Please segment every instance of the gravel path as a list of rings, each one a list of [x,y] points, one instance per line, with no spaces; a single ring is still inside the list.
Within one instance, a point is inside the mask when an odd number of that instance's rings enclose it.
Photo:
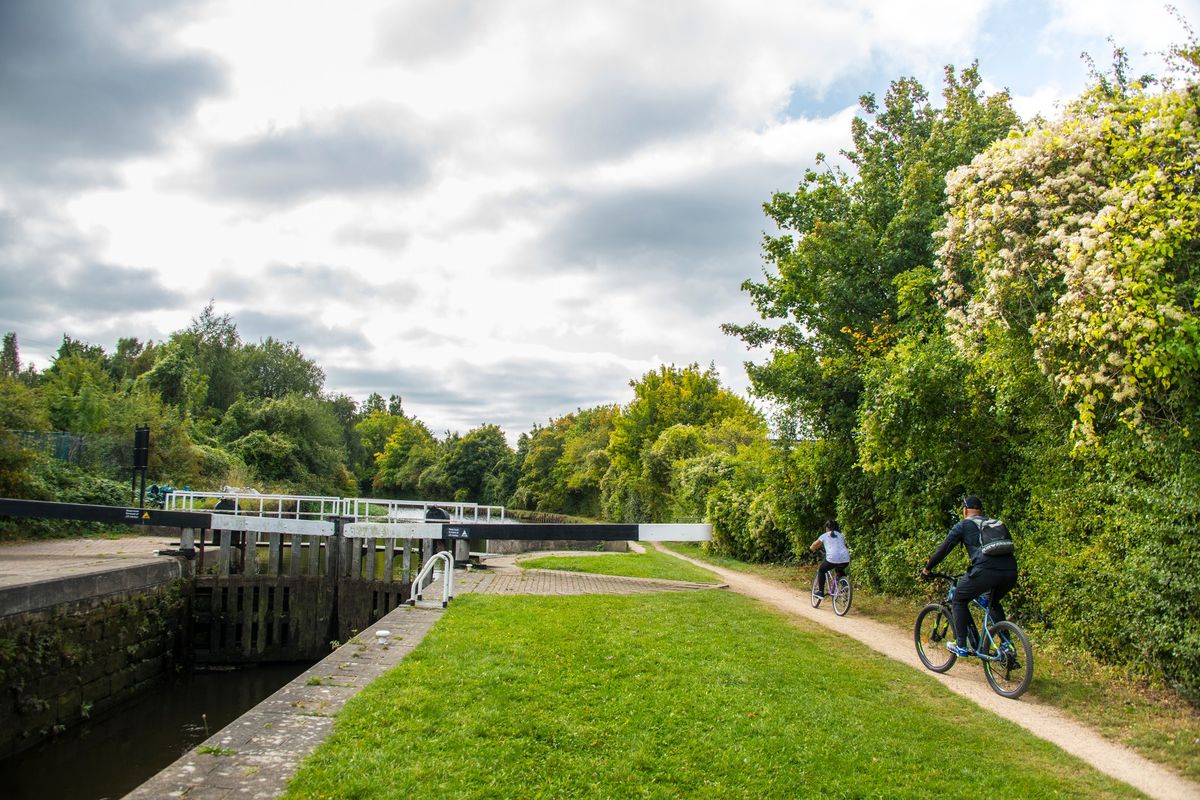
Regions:
[[[1025,699],[1014,701],[997,696],[987,683],[979,664],[970,659],[941,675],[925,670],[917,657],[911,635],[853,613],[837,618],[826,602],[818,609],[811,608],[810,596],[765,579],[725,569],[660,548],[665,552],[718,574],[732,590],[765,602],[789,614],[814,621],[860,641],[878,652],[929,674],[951,690],[1061,748],[1102,772],[1126,783],[1157,800],[1200,800],[1200,784],[1195,783],[1076,722],[1057,709]]]

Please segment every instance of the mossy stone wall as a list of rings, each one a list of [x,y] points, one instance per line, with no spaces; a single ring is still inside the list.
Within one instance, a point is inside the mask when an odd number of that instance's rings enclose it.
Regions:
[[[177,580],[170,583],[126,593],[66,603],[46,609],[0,617],[0,757],[11,755],[88,718],[107,710],[168,677],[184,659],[187,581]]]

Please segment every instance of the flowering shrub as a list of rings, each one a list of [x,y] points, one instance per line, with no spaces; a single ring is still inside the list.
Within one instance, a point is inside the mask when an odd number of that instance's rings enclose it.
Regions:
[[[1078,445],[1094,443],[1103,434],[1102,418],[1111,415],[1135,430],[1155,421],[1177,422],[1178,396],[1200,376],[1200,328],[1194,266],[1198,252],[1200,88],[1195,83],[1155,94],[1139,82],[1115,87],[1103,82],[1071,106],[1060,121],[1036,124],[999,142],[947,177],[949,207],[938,253],[944,283],[942,298],[952,335],[963,350],[973,354],[986,346],[989,326],[1029,332],[1038,364],[1076,409],[1074,432]],[[1179,432],[1191,435],[1185,420]]]

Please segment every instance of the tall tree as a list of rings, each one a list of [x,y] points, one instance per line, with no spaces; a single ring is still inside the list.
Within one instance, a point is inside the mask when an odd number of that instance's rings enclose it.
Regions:
[[[16,332],[9,332],[4,335],[3,348],[0,352],[0,377],[7,377],[16,378],[20,373],[21,367]]]
[[[778,324],[726,325],[725,330],[754,346],[771,346],[771,358],[764,364],[747,364],[754,391],[792,409],[806,433],[851,443],[856,423],[865,359],[878,355],[894,341],[897,315],[896,278],[906,271],[933,265],[934,245],[931,233],[945,209],[944,192],[946,171],[966,162],[990,142],[1004,135],[1017,121],[1006,92],[984,95],[978,70],[974,64],[959,75],[951,66],[946,69],[943,108],[934,108],[920,83],[909,77],[892,82],[881,107],[872,93],[861,97],[862,115],[852,122],[853,149],[844,153],[851,170],[833,167],[818,153],[818,169],[808,170],[795,193],[778,193],[763,208],[781,232],[764,240],[764,256],[775,269],[760,282],[747,280],[743,285],[762,317]]]
[[[241,349],[239,360],[239,373],[241,377],[241,392],[247,396],[279,399],[291,393],[314,397],[321,393],[325,378],[323,370],[313,361],[305,357],[298,347],[292,342],[281,342],[270,336],[258,344],[245,344]]]
[[[500,428],[492,423],[471,430],[457,442],[450,452],[445,464],[445,468],[455,499],[478,502],[482,499],[485,479],[511,456],[512,452]]]
[[[624,521],[664,522],[670,512],[671,498],[669,488],[654,467],[662,460],[655,457],[654,448],[664,434],[669,438],[677,434],[665,433],[676,426],[708,427],[730,418],[756,419],[758,413],[744,400],[723,387],[713,366],[703,371],[696,363],[686,367],[664,366],[646,373],[640,380],[631,382],[635,398],[616,416],[606,452],[610,461],[602,482],[604,512],[607,518]]]

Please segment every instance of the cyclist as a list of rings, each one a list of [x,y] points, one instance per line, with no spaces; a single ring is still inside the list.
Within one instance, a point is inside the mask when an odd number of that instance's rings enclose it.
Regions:
[[[818,569],[817,578],[817,597],[824,597],[825,580],[828,572],[832,569],[839,578],[843,576],[850,561],[850,553],[844,535],[840,532],[838,522],[834,520],[826,520],[824,527],[824,531],[819,538],[812,543],[810,550],[815,552],[824,547],[824,557]]]
[[[988,556],[981,551],[981,533],[985,520],[981,499],[973,495],[967,495],[962,498],[961,510],[962,518],[949,531],[945,539],[925,563],[921,573],[924,577],[961,542],[967,552],[971,564],[968,572],[957,584],[952,602],[952,612],[956,641],[946,642],[947,649],[959,656],[967,656],[975,654],[967,647],[968,637],[969,604],[973,599],[991,591],[989,606],[993,623],[1006,619],[1000,600],[1015,587],[1017,580],[1017,560],[1012,553]]]

